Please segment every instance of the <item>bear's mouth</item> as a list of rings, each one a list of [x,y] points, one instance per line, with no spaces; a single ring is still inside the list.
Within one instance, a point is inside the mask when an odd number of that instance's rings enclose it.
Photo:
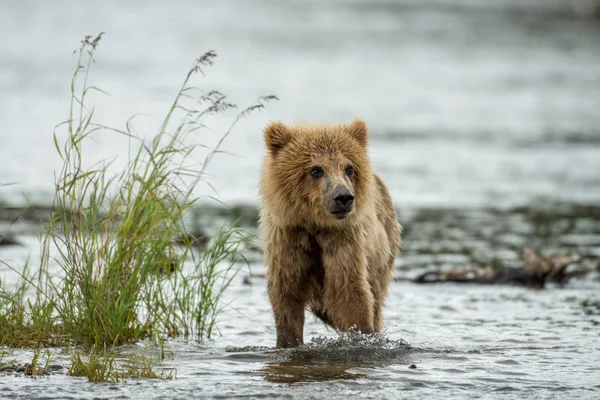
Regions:
[[[351,210],[338,210],[334,211],[331,211],[330,214],[334,216],[337,219],[343,219],[347,217]]]

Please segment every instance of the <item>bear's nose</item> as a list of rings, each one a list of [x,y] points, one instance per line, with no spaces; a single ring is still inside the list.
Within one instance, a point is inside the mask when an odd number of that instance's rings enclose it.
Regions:
[[[343,190],[339,190],[334,193],[334,200],[337,206],[346,208],[350,206],[353,202],[354,198],[354,196],[350,191],[346,189],[341,189]]]

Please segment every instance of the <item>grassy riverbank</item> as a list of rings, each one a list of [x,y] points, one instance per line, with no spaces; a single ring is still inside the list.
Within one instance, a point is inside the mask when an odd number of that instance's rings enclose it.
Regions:
[[[129,119],[123,129],[110,128],[94,120],[93,95],[103,92],[91,84],[90,72],[102,34],[96,37],[86,36],[77,52],[77,63],[72,79],[68,119],[57,126],[54,133],[55,150],[62,160],[62,167],[56,174],[54,198],[49,219],[43,221],[40,260],[32,260],[20,269],[2,262],[21,278],[15,286],[0,281],[0,355],[8,366],[10,348],[33,348],[34,356],[30,365],[31,375],[48,369],[38,367],[45,347],[73,348],[70,374],[87,376],[91,380],[118,380],[127,374],[153,377],[151,364],[145,359],[123,372],[114,360],[117,346],[148,340],[159,347],[164,358],[164,340],[174,337],[201,340],[211,336],[221,307],[220,296],[246,261],[240,253],[249,237],[243,230],[225,226],[211,238],[200,238],[188,232],[187,217],[198,200],[197,187],[204,177],[206,169],[239,118],[275,98],[271,96],[263,97],[237,115],[229,129],[223,133],[216,147],[205,153],[202,161],[196,161],[196,151],[202,141],[200,135],[211,117],[234,108],[220,92],[201,90],[190,83],[194,76],[213,64],[216,54],[210,51],[198,58],[190,69],[155,135],[149,140],[142,139],[134,133]],[[133,151],[123,171],[113,172],[110,160],[89,166],[83,146],[99,133],[128,136]],[[199,242],[206,246],[199,251]]]

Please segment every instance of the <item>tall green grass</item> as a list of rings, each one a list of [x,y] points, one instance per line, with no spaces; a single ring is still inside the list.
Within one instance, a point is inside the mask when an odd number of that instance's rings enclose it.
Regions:
[[[94,121],[94,108],[88,104],[92,93],[103,91],[90,84],[90,72],[102,33],[96,37],[87,36],[78,51],[77,64],[71,80],[71,94],[68,119],[56,127],[54,135],[55,148],[62,160],[62,167],[57,173],[51,219],[44,226],[40,266],[38,272],[30,276],[27,270],[21,272],[22,282],[10,290],[0,285],[0,345],[11,346],[76,343],[102,348],[153,338],[159,341],[176,336],[203,338],[211,336],[221,307],[220,298],[244,260],[241,251],[248,237],[243,231],[226,227],[212,237],[205,251],[197,252],[192,241],[179,239],[187,237],[186,222],[198,199],[197,189],[211,160],[240,118],[252,111],[263,108],[265,102],[276,98],[272,96],[262,97],[238,114],[229,129],[223,133],[215,148],[207,152],[202,162],[195,162],[195,150],[203,143],[199,135],[205,131],[207,119],[233,108],[224,95],[216,91],[202,91],[191,84],[191,78],[213,64],[216,54],[210,51],[198,58],[190,69],[157,131],[151,140],[143,140],[133,133],[130,119],[122,130],[109,128]],[[107,161],[88,167],[84,146],[98,132],[127,136],[135,150],[124,170],[116,173],[110,171],[111,163]]]

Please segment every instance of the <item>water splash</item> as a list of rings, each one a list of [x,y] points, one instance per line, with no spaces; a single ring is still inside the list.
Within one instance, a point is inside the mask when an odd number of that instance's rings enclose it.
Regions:
[[[370,335],[362,335],[354,333],[341,333],[336,337],[332,338],[323,336],[313,337],[309,343],[293,348],[280,349],[262,346],[247,346],[239,347],[229,346],[224,350],[228,353],[261,353],[270,355],[274,361],[325,361],[363,363],[382,361],[392,361],[404,356],[411,352],[412,346],[403,339],[397,340],[390,339],[380,332]]]
[[[309,343],[295,348],[287,349],[280,349],[276,350],[276,355],[279,360],[294,361],[305,361],[309,360],[320,361],[361,363],[369,363],[385,361],[392,361],[404,356],[410,352],[411,348],[410,344],[403,339],[397,340],[388,339],[384,334],[378,333],[370,335],[361,335],[353,333],[343,333],[334,338],[321,336],[312,339]]]
[[[411,346],[404,340],[391,340],[383,334],[363,335],[352,333],[343,333],[333,338],[320,336],[312,339],[310,343],[295,348],[285,349],[278,349],[273,352],[274,360],[266,364],[261,372],[266,380],[271,382],[288,383],[340,380],[350,380],[362,378],[367,375],[352,369],[359,367],[379,367],[396,361],[407,355],[411,350]]]

